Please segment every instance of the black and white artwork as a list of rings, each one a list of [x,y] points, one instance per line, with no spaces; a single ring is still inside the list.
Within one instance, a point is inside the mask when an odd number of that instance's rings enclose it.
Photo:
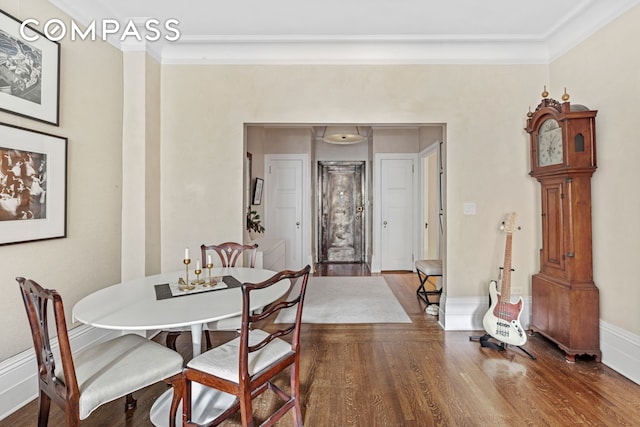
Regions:
[[[58,125],[59,115],[58,111],[59,103],[59,79],[60,47],[58,43],[50,40],[40,33],[27,26],[21,26],[22,22],[0,10],[0,109],[16,114],[52,124]]]
[[[42,61],[42,51],[12,36],[4,30],[0,29],[0,91],[7,94],[38,104],[42,104],[41,87]]]
[[[0,123],[0,245],[5,244],[64,237],[66,233],[66,170],[67,138],[34,131],[11,125]]]
[[[0,221],[31,220],[46,218],[46,192],[47,172],[46,168],[47,154],[5,148],[0,146]]]

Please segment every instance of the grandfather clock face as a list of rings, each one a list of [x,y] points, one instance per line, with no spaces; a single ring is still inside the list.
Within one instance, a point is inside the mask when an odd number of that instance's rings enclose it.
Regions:
[[[538,166],[540,167],[559,164],[563,162],[563,153],[562,130],[558,122],[554,119],[551,118],[544,121],[541,125],[538,131],[537,140]]]

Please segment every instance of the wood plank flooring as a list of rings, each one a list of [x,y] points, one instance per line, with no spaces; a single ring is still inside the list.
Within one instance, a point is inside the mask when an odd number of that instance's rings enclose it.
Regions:
[[[539,336],[530,337],[525,347],[538,357],[533,361],[516,347],[503,352],[481,347],[468,339],[474,332],[444,332],[437,323],[437,317],[424,314],[424,304],[416,298],[415,291],[419,283],[415,274],[382,274],[412,320],[412,324],[304,325],[302,335],[301,387],[304,419],[306,427],[389,426],[407,427],[416,426],[640,426],[640,386],[593,360],[580,358],[575,364],[565,363],[563,354],[550,342]],[[149,426],[148,412],[155,398],[165,390],[165,385],[157,384],[137,393],[138,408],[124,414],[122,399],[99,408],[83,425],[90,426]],[[22,427],[36,425],[37,405],[35,401],[0,422],[0,426]],[[256,416],[264,418],[265,410],[276,404],[277,399],[268,393],[254,401]],[[178,350],[187,358],[191,357],[190,337],[184,333],[178,340]],[[61,410],[52,405],[49,426],[64,426]],[[233,337],[232,333],[211,333],[216,344]],[[286,416],[279,426],[291,426],[291,416]],[[239,420],[225,422],[222,426],[239,426]],[[278,379],[286,388],[287,376]],[[319,274],[332,274],[329,267]],[[164,336],[160,334],[156,339],[163,343]]]

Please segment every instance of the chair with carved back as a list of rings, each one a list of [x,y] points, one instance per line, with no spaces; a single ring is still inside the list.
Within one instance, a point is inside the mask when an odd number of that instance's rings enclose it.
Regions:
[[[253,417],[252,400],[266,390],[272,390],[283,402],[261,425],[272,426],[292,409],[294,426],[303,426],[299,380],[301,319],[310,267],[309,265],[298,271],[285,270],[260,283],[243,283],[242,288],[243,299],[242,324],[239,337],[199,355],[188,363],[184,371],[183,425],[190,426],[198,425],[192,419],[192,384],[197,383],[236,396],[233,406],[219,413],[205,414],[204,418],[197,421],[211,425],[216,425],[240,411],[242,426],[253,426],[255,422]],[[294,283],[289,294],[266,308],[258,314],[250,311],[252,294],[283,280],[290,280]],[[284,391],[272,381],[275,376],[289,369],[289,392]],[[278,324],[273,322],[283,309],[295,311],[295,320],[291,323]],[[259,329],[260,325],[266,329]]]
[[[47,427],[51,401],[65,412],[66,426],[77,426],[101,405],[125,396],[125,411],[135,408],[136,402],[131,393],[163,380],[174,387],[174,395],[170,409],[169,426],[175,426],[175,417],[181,397],[183,358],[177,353],[161,345],[137,335],[123,335],[72,354],[69,339],[62,298],[57,291],[42,288],[37,282],[17,277],[30,326],[38,368],[39,400],[38,427]],[[49,335],[49,317],[52,310],[60,356],[54,356]]]
[[[258,245],[256,244],[242,244],[234,242],[225,242],[220,244],[206,245],[201,245],[201,252],[203,265],[207,264],[209,254],[215,253],[220,263],[220,267],[235,267],[241,256],[246,256],[246,266],[251,268],[255,267],[256,256]],[[217,266],[215,261],[213,266]],[[211,260],[214,261],[215,257]]]
[[[235,267],[238,261],[244,256],[245,266],[251,268],[255,267],[256,256],[258,245],[254,244],[250,245],[233,242],[223,242],[225,243],[208,245],[201,244],[202,267],[206,267],[210,263],[215,267]],[[211,339],[208,330],[237,330],[239,327],[239,318],[235,317],[215,322],[209,322],[203,329],[207,350],[212,347]],[[186,328],[173,328],[167,332],[166,341],[166,346],[176,351],[176,340],[181,333],[190,330]]]

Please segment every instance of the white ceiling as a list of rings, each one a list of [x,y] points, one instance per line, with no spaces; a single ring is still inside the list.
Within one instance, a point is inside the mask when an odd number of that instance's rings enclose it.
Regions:
[[[74,21],[83,25],[96,21],[98,29],[105,20],[118,19],[123,29],[128,21],[143,22],[148,18],[156,18],[162,23],[169,19],[178,19],[179,41],[168,42],[163,39],[143,44],[129,36],[122,43],[116,35],[109,41],[123,50],[145,49],[164,63],[323,63],[327,64],[412,63],[547,63],[556,58],[617,17],[638,4],[640,0],[325,0],[238,0],[225,2],[209,0],[49,0],[70,15]]]

